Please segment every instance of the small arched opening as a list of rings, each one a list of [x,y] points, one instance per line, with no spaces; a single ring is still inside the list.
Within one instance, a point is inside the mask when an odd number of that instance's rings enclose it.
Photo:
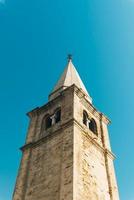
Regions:
[[[87,127],[88,118],[88,115],[86,111],[84,109],[83,114],[83,125],[84,123]]]
[[[97,135],[97,125],[94,119],[92,118],[89,122],[89,128],[93,133]]]
[[[61,109],[60,108],[56,110],[55,113],[55,123],[59,123],[57,122],[61,121]]]
[[[48,115],[45,119],[45,129],[47,129],[51,127],[52,125],[52,118]]]

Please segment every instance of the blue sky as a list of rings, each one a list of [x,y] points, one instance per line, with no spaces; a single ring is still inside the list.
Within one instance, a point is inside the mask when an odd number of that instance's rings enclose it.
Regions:
[[[133,189],[134,183],[134,158],[133,154],[134,150],[134,124],[133,120],[134,102],[134,80],[133,76],[134,72],[134,0],[91,0],[37,0],[5,0],[7,1],[0,0],[0,99],[0,138],[0,200],[11,200],[13,190],[21,155],[19,149],[24,143],[28,125],[28,119],[25,115],[25,113],[36,107],[46,103],[48,95],[62,72],[66,64],[66,57],[68,53],[72,53],[74,58],[74,63],[89,92],[93,99],[94,105],[111,119],[112,123],[109,128],[110,137],[113,151],[117,156],[115,165],[121,200],[134,200],[134,193]]]

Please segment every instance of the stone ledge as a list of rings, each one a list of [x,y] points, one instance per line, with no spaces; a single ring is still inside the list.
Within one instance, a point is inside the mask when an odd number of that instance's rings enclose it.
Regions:
[[[79,127],[87,138],[102,152],[106,155],[108,155],[110,158],[114,160],[116,158],[114,154],[109,150],[101,146],[95,139],[97,139],[97,136],[92,137],[89,132],[86,132],[79,122],[76,120],[74,120],[75,126],[76,124],[78,128]]]
[[[36,141],[34,141],[30,143],[26,144],[19,149],[24,152],[26,150],[30,148],[36,147],[37,146],[42,143],[47,139],[51,137],[53,137],[60,132],[61,134],[63,129],[64,131],[65,129],[66,128],[71,125],[74,126],[72,125],[77,125],[77,127],[79,127],[87,138],[102,152],[106,155],[107,155],[112,159],[114,160],[115,158],[115,156],[110,150],[106,149],[103,147],[96,141],[97,137],[97,136],[92,137],[89,132],[86,132],[84,128],[82,126],[76,119],[73,118],[70,120],[69,121],[58,128],[53,133],[49,132],[44,136],[38,140]]]
[[[50,101],[44,105],[40,107],[38,107],[27,113],[27,116],[31,117],[30,118],[36,115],[37,115],[43,111],[47,109],[49,109],[50,106],[57,101],[63,97],[66,92],[67,91],[71,90],[84,102],[86,107],[92,112],[93,112],[98,119],[103,119],[101,120],[107,124],[111,123],[111,122],[108,118],[107,116],[106,116],[102,113],[97,110],[87,99],[84,92],[80,89],[74,84],[71,86],[66,88],[54,99]]]

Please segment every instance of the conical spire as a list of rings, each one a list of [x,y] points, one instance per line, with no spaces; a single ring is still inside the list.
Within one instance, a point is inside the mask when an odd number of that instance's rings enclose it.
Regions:
[[[68,62],[67,66],[64,71],[61,77],[54,88],[50,96],[50,100],[52,100],[56,95],[57,97],[58,93],[62,91],[68,87],[69,87],[74,84],[85,93],[86,98],[90,101],[91,104],[92,100],[85,87],[77,71],[72,62],[72,58],[70,54],[68,57]]]

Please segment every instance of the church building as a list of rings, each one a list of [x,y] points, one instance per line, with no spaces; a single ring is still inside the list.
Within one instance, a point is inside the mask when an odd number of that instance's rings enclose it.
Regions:
[[[115,157],[111,149],[107,125],[111,122],[105,115],[97,110],[92,103],[92,99],[85,87],[81,79],[72,62],[71,56],[69,56],[67,65],[61,77],[50,94],[48,103],[40,107],[36,108],[28,113],[30,120],[27,136],[25,144],[21,149],[23,154],[17,178],[13,196],[13,200],[119,200],[119,197],[113,161]]]

